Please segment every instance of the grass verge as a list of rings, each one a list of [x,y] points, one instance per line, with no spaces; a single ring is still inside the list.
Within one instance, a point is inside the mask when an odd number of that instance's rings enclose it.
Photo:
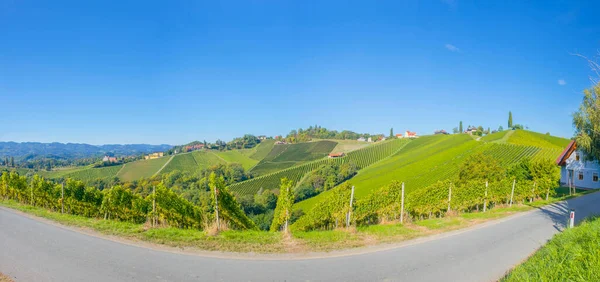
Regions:
[[[600,281],[600,219],[594,218],[583,222],[582,224],[572,229],[568,229],[561,233],[557,234],[544,246],[525,262],[514,269],[501,280],[504,281]]]

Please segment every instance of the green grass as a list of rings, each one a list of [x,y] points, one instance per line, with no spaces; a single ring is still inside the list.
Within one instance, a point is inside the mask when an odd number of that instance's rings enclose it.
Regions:
[[[247,170],[251,168],[256,165],[258,161],[249,157],[242,153],[242,151],[236,150],[230,150],[232,151],[215,152],[215,154],[223,159],[229,163],[237,163],[241,164],[243,168]]]
[[[542,148],[559,149],[563,149],[569,144],[570,140],[568,139],[553,136],[530,131],[524,130],[515,130],[513,134],[509,137],[507,143],[513,144],[531,146]]]
[[[366,147],[374,143],[363,142],[354,140],[336,140],[337,144],[335,148],[331,151],[334,152],[345,152],[345,153],[359,149]]]
[[[122,167],[122,165],[115,166],[111,166],[98,168],[91,168],[80,170],[70,173],[62,175],[62,177],[67,178],[71,178],[84,181],[91,181],[97,179],[105,179],[115,177],[117,173]]]
[[[261,141],[254,151],[249,157],[255,160],[260,161],[266,157],[273,148],[275,141],[276,140],[270,139],[269,140],[265,140]]]
[[[176,154],[173,158],[165,167],[161,172],[161,174],[165,174],[177,170],[177,171],[194,173],[201,169],[201,168],[196,161],[192,153],[184,153],[180,154]]]
[[[126,163],[124,168],[117,175],[121,180],[125,181],[129,181],[138,180],[141,178],[147,178],[152,176],[159,171],[159,169],[170,159],[169,155],[161,158],[147,160],[143,160],[127,163]]]
[[[337,143],[333,141],[316,141],[314,142],[309,142],[293,144],[288,144],[274,145],[272,149],[252,170],[252,172],[257,174],[262,175],[288,168],[297,164],[315,160],[326,157],[337,145]]]
[[[511,271],[502,281],[600,281],[600,219],[596,218],[584,222],[575,228],[566,230],[556,235],[544,246],[525,262]]]
[[[501,142],[504,140],[505,143],[504,137],[508,135],[511,135],[513,131],[509,130],[503,130],[505,131],[501,131],[483,136],[480,140],[480,141],[491,142]]]

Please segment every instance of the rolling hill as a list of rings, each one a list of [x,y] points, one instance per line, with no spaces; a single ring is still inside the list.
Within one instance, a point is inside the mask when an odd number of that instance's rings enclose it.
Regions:
[[[547,158],[554,159],[559,155],[562,149],[559,144],[567,144],[569,140],[528,131],[517,130],[512,133],[508,131],[492,134],[488,138],[477,141],[465,134],[453,135],[438,135],[426,136],[410,141],[401,151],[387,159],[361,170],[355,177],[349,180],[355,187],[355,194],[357,199],[368,195],[375,190],[395,180],[404,182],[408,193],[428,186],[440,180],[450,178],[456,174],[462,161],[471,154],[480,152],[498,159],[501,165],[506,167],[525,158]],[[293,208],[307,210],[331,193],[331,190],[317,196],[295,204]],[[502,139],[508,134],[507,142],[495,142]],[[540,146],[533,146],[529,144],[537,144]],[[515,134],[516,138],[512,139]]]
[[[252,172],[259,175],[263,175],[285,169],[293,166],[325,157],[339,144],[337,142],[326,140],[293,144],[286,144],[274,145],[270,151],[251,171]]]

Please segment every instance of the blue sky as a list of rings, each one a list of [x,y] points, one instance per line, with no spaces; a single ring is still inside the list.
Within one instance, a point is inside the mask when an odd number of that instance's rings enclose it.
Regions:
[[[205,1],[174,2],[152,1],[20,1],[0,1],[0,141],[80,142],[94,144],[121,143],[180,144],[195,140],[227,140],[245,133],[275,135],[316,124],[333,129],[387,134],[392,126],[396,132],[409,130],[428,135],[436,129],[452,130],[460,122],[494,128],[506,125],[508,111],[512,110],[515,123],[525,124],[532,130],[567,137],[572,136],[571,113],[577,109],[584,89],[589,87],[591,72],[585,61],[570,54],[597,55],[600,48],[600,21],[597,16],[600,6],[589,1],[293,1]]]

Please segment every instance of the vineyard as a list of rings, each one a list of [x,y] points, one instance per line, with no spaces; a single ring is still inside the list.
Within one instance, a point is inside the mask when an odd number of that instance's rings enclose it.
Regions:
[[[337,145],[337,143],[332,141],[317,141],[313,142],[310,142],[294,144],[288,144],[274,145],[271,151],[253,168],[251,172],[260,175],[266,174],[291,167],[298,164],[319,159],[324,157],[334,149]]]
[[[229,163],[237,163],[241,164],[243,168],[247,170],[251,168],[259,162],[243,154],[243,151],[239,150],[230,150],[232,151],[214,152],[214,154],[215,154]]]
[[[148,178],[157,173],[162,166],[171,158],[167,156],[166,157],[156,158],[158,159],[142,160],[133,162],[125,164],[123,168],[117,175],[121,180],[125,181],[129,181],[138,180],[141,178]]]
[[[541,148],[564,149],[568,144],[570,140],[563,138],[553,136],[530,131],[524,130],[515,130],[508,140],[508,143],[520,145],[533,146]]]
[[[360,169],[364,168],[398,152],[405,146],[410,143],[408,140],[398,139],[394,139],[387,141],[361,149],[350,152],[344,157],[332,159],[327,158],[310,162],[265,175],[239,183],[234,184],[230,186],[231,190],[242,195],[250,194],[254,194],[261,188],[270,190],[278,188],[281,178],[287,178],[297,184],[304,175],[320,166],[329,162],[343,163],[351,161]]]
[[[526,158],[537,160],[542,159],[555,159],[561,153],[561,149],[540,148],[529,146],[507,144],[476,142],[466,134],[447,136],[427,136],[410,142],[401,152],[386,160],[360,171],[358,175],[351,180],[356,188],[356,198],[367,197],[376,190],[394,180],[402,181],[406,184],[408,191],[420,190],[438,181],[455,177],[460,166],[465,158],[475,153],[481,152],[496,159],[502,167],[507,167]],[[296,209],[309,210],[323,198],[327,197],[332,191],[326,191],[317,196],[298,203],[293,207]]]
[[[117,166],[111,166],[99,168],[91,168],[73,172],[68,174],[63,175],[64,178],[72,178],[84,181],[91,181],[97,179],[103,179],[110,178],[116,176],[117,172],[122,168],[122,164]]]
[[[169,173],[176,170],[184,172],[188,172],[192,173],[197,172],[200,168],[196,161],[194,157],[191,153],[186,153],[180,154],[174,156],[173,158],[160,173]]]
[[[55,183],[36,175],[29,179],[14,172],[4,172],[0,178],[0,198],[7,200],[13,200],[23,204],[45,208],[52,211],[98,219],[123,221],[140,224],[148,221],[152,226],[202,229],[212,224],[214,217],[213,209],[216,205],[214,199],[205,206],[196,206],[160,183],[156,186],[154,191],[146,196],[135,193],[130,190],[118,185],[101,191],[93,187],[86,187],[82,181],[68,179],[62,184]],[[218,207],[221,214],[222,225],[237,229],[255,229],[254,224],[244,213],[234,197],[224,185],[223,179],[211,174],[211,186],[218,191],[213,194],[218,196]]]

